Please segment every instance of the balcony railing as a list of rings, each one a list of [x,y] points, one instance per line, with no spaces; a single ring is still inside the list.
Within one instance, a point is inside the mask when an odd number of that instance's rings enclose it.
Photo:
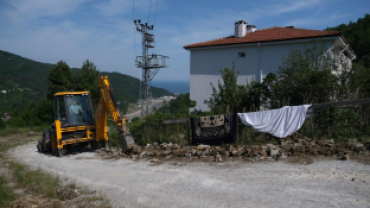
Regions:
[[[143,56],[137,56],[135,61],[138,68],[163,68],[167,67],[166,62],[166,58],[170,58],[167,56],[159,55],[151,54],[153,55]]]

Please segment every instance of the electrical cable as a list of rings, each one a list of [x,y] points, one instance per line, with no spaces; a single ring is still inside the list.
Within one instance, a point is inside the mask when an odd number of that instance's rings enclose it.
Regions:
[[[150,0],[149,8],[148,13],[148,18],[147,23],[149,24],[150,17],[151,11],[152,0]]]
[[[156,0],[156,4],[154,12],[154,16],[153,25],[155,24],[156,17],[158,2],[158,0]]]
[[[134,25],[134,60],[136,57],[136,25]],[[138,87],[139,91],[138,95],[139,101],[141,98],[141,82],[140,77],[141,73],[140,73],[141,71],[139,70],[139,74],[138,78],[139,84],[139,89]],[[133,20],[135,20],[135,9],[134,4],[135,6],[135,0],[133,0]]]

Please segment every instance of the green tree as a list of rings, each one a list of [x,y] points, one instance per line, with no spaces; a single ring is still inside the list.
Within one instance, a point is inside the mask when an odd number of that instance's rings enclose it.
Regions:
[[[73,88],[77,91],[83,91],[85,90],[90,92],[90,94],[91,100],[94,106],[96,106],[99,100],[100,95],[99,90],[98,80],[100,73],[96,68],[95,64],[92,62],[88,60],[86,60],[83,64],[82,68],[78,70],[76,75],[75,82],[75,88]]]
[[[227,67],[220,71],[222,77],[223,83],[219,80],[217,85],[218,89],[211,83],[210,84],[212,88],[212,94],[209,100],[205,100],[204,102],[210,108],[212,113],[216,114],[220,113],[224,113],[227,107],[229,106],[231,112],[236,112],[239,106],[241,101],[238,96],[239,92],[237,82],[237,73],[233,66],[231,69]]]
[[[60,61],[51,69],[47,78],[47,80],[49,91],[49,96],[48,96],[51,100],[51,98],[55,93],[65,91],[70,91],[74,89],[73,82],[73,77],[72,72],[70,68],[67,63],[63,61]]]
[[[288,57],[284,59],[275,77],[271,76],[264,82],[269,92],[265,95],[269,97],[269,103],[272,103],[273,107],[279,107],[287,105],[299,105],[309,103],[316,103],[327,102],[338,98],[339,78],[334,72],[337,70],[334,67],[333,60],[325,56],[323,45],[320,41],[316,41],[306,45],[303,50],[293,50],[289,53]]]
[[[342,24],[335,27],[328,28],[325,30],[340,31],[341,31],[346,39],[349,43],[356,53],[357,58],[356,61],[357,62],[365,66],[366,67],[370,67],[370,31],[370,15],[365,13],[364,18],[359,18],[356,23],[351,21],[349,24]]]

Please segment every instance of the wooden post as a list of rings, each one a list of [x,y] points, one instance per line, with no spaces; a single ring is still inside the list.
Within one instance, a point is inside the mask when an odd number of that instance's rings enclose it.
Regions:
[[[166,129],[166,124],[161,124],[164,126],[162,126],[164,137],[167,138]]]
[[[191,144],[190,129],[191,128],[190,119],[187,121],[187,137],[189,141],[189,146]]]

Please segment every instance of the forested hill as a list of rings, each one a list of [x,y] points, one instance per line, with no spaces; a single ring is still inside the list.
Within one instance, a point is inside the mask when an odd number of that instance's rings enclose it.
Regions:
[[[35,61],[4,51],[0,51],[0,112],[10,112],[16,108],[22,109],[27,107],[32,100],[37,101],[45,97],[48,92],[48,86],[46,80],[47,77],[51,68],[55,66],[54,64],[43,63]],[[115,97],[120,101],[126,103],[132,103],[139,99],[139,79],[126,75],[115,72],[101,72],[102,75],[107,75],[109,78],[114,91]],[[173,95],[165,89],[152,87],[153,98],[166,95]],[[5,100],[5,95],[1,93],[1,90],[7,90],[6,101]],[[78,69],[72,69],[73,73]]]
[[[360,63],[366,67],[370,67],[370,14],[366,14],[365,13],[364,18],[360,18],[355,22],[349,22],[349,24],[342,24],[335,27],[330,27],[326,29],[328,30],[337,31],[341,31],[346,39],[354,50],[356,54],[357,57],[355,61],[359,63]]]

